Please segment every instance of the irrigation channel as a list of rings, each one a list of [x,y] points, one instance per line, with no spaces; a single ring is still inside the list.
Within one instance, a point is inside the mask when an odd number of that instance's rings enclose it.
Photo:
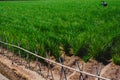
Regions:
[[[96,73],[98,74],[91,74],[87,72],[82,71],[82,70],[78,62],[77,61],[75,62],[76,66],[76,68],[73,68],[69,66],[64,65],[64,60],[61,60],[61,58],[59,58],[59,62],[57,62],[53,60],[50,59],[50,52],[46,53],[46,58],[38,55],[37,51],[35,51],[35,53],[29,51],[19,46],[5,42],[4,43],[1,39],[0,41],[1,51],[0,53],[4,56],[10,57],[8,58],[12,60],[11,66],[12,65],[17,64],[22,65],[26,66],[24,67],[28,69],[36,72],[44,78],[44,79],[49,80],[72,80],[69,77],[71,76],[68,76],[74,74],[74,72],[79,74],[79,76],[77,80],[89,80],[89,78],[86,78],[85,75],[87,75],[89,77],[93,77],[94,79],[95,80],[110,80],[110,79],[102,77],[101,75],[100,77],[100,69],[98,68],[96,68]],[[30,56],[32,56],[36,57],[35,65],[34,67],[30,59]],[[55,71],[53,71],[52,66],[54,65],[58,66],[56,72],[55,74]],[[27,56],[26,55],[25,60],[23,60],[22,50],[23,51],[25,52]],[[7,56],[10,55],[10,50],[9,52],[8,47],[12,47],[12,52],[11,56]],[[14,50],[18,49],[16,50],[18,50],[18,54],[16,57],[16,53],[15,55]],[[42,61],[46,63],[43,66]],[[70,72],[72,72],[71,74],[67,74]],[[17,60],[16,58],[17,56]],[[40,78],[39,80],[41,80]],[[6,54],[8,55],[5,55]]]

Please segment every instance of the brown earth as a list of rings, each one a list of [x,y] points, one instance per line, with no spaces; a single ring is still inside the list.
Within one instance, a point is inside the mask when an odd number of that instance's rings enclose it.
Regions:
[[[0,56],[0,73],[1,73],[11,80],[45,80],[42,76],[36,73],[37,72],[24,68],[26,67],[21,65],[15,64],[17,63],[12,64],[12,60],[8,59],[7,57],[2,55],[1,53]]]
[[[11,69],[7,67],[7,66],[0,62],[0,72],[5,75],[5,76],[11,80],[27,80],[25,78],[20,76],[21,75],[18,75]]]
[[[33,61],[30,64],[31,67],[29,69],[25,67],[27,63],[24,58],[23,60],[22,58],[22,64],[24,65],[20,65],[18,64],[20,61],[18,56],[14,57],[14,59],[16,63],[12,64],[11,57],[13,55],[10,51],[9,54],[10,55],[6,54],[5,53],[6,57],[5,55],[4,57],[1,53],[0,56],[0,72],[9,78],[9,79],[14,80],[44,80],[48,77],[50,78],[47,80],[52,80],[50,74],[50,69],[49,71],[47,64],[50,62],[40,63],[41,65],[41,72],[37,69],[39,69],[38,65],[37,67],[35,67],[37,62]],[[86,63],[83,61],[77,56],[65,56],[64,64],[73,68],[79,69],[78,68],[76,64],[76,60],[80,66],[81,70],[85,71],[89,73],[94,74],[96,75],[98,70],[100,70],[100,76],[111,79],[112,80],[120,80],[120,66],[116,65],[111,62],[109,64],[105,65],[96,61],[92,59],[91,59]],[[78,80],[80,73],[78,73],[74,71],[74,72],[70,70],[66,69],[65,68],[65,72],[68,80]],[[61,67],[54,64],[51,64],[52,67],[51,68],[54,78],[54,80],[59,80],[60,76],[60,73]],[[85,79],[86,80],[97,80],[96,78],[83,74],[83,76]],[[62,74],[62,80],[63,80],[64,76]],[[52,60],[56,60],[52,57],[51,58]],[[39,74],[43,73],[42,74],[42,75]],[[6,53],[7,51],[4,52]],[[8,56],[7,58],[6,56]]]

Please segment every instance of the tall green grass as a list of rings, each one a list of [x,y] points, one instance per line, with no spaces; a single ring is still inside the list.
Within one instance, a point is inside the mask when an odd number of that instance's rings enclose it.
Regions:
[[[66,53],[67,54],[74,54],[79,56],[85,60],[86,61],[93,57],[94,58],[104,62],[112,58],[114,59],[113,55],[115,54],[120,55],[120,51],[119,47],[120,47],[119,39],[114,40],[114,38],[120,35],[120,23],[119,25],[120,17],[120,1],[116,0],[106,0],[109,6],[105,7],[104,7],[100,5],[100,0],[48,0],[42,0],[38,1],[30,1],[28,2],[26,1],[0,2],[0,35],[3,36],[3,40],[5,41],[5,37],[7,36],[10,43],[14,42],[14,44],[20,43],[23,48],[26,48],[26,45],[30,44],[30,46],[29,50],[34,51],[34,48],[37,48],[39,51],[39,55],[45,56],[45,52],[49,50],[50,50],[55,57],[59,57],[60,56],[59,52],[59,48],[61,45]],[[116,45],[111,44],[116,42]]]

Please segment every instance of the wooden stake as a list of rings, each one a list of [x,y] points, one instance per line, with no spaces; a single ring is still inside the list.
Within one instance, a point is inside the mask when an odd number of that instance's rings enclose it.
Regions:
[[[64,69],[63,66],[62,66],[60,74],[60,80],[62,80],[62,76],[64,73],[64,79],[67,80],[66,74]],[[62,61],[61,62],[61,58],[59,58],[60,63],[63,65],[64,65]]]
[[[84,78],[82,73],[80,73],[79,80],[84,80]],[[80,68],[80,67],[77,61],[76,60],[76,64],[80,72],[81,71],[82,71]]]

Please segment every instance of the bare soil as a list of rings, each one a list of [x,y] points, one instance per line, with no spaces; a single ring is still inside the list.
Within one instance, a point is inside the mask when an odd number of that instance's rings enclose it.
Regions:
[[[11,60],[5,56],[4,57],[1,53],[0,56],[0,73],[1,73],[11,80],[45,80],[42,76],[38,74],[34,71],[30,70],[26,68],[24,68],[26,67],[21,65],[15,64],[17,63],[12,64],[12,60]]]
[[[64,75],[62,75],[60,76],[61,67],[54,64],[51,64],[51,69],[49,69],[48,64],[50,62],[39,63],[40,65],[40,68],[39,67],[35,65],[38,64],[38,62],[34,61],[31,61],[30,64],[30,68],[25,67],[28,66],[28,65],[25,59],[22,59],[22,65],[18,64],[20,63],[20,60],[18,56],[14,56],[14,62],[16,63],[12,64],[12,59],[13,59],[12,57],[13,53],[9,52],[9,54],[7,54],[7,51],[4,52],[6,56],[2,56],[4,55],[0,54],[0,72],[2,72],[2,74],[3,74],[11,80],[45,80],[46,78],[50,78],[47,80],[52,80],[51,73],[51,71],[54,77],[54,80],[59,80],[60,77],[62,77],[62,80],[64,80]],[[86,63],[81,59],[77,56],[65,56],[64,63],[64,64],[73,68],[78,69],[77,64],[76,66],[76,61],[77,61],[79,65],[81,70],[89,73],[94,74],[96,75],[98,71],[99,73],[100,71],[100,76],[111,79],[112,80],[120,80],[120,66],[118,65],[116,65],[111,62],[109,64],[105,65],[96,61],[96,60],[91,59]],[[64,69],[68,80],[78,80],[79,78],[80,73],[77,73],[77,72],[66,69]],[[96,78],[83,74],[83,76],[85,79],[86,80],[97,80]],[[55,60],[54,57],[49,57],[53,60]],[[41,69],[42,70],[38,70],[40,69]]]

